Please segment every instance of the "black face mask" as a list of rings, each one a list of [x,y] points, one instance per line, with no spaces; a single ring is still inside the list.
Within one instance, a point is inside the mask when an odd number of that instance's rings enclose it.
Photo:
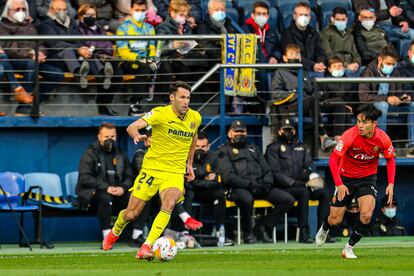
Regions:
[[[101,145],[102,149],[107,152],[109,153],[110,152],[116,147],[115,140],[111,139],[108,139],[104,141],[103,145]]]
[[[237,148],[241,148],[246,146],[247,142],[247,135],[236,135],[232,140],[232,145]]]
[[[83,23],[89,27],[91,27],[95,25],[96,23],[96,18],[89,16],[90,17],[85,17],[83,21]]]
[[[282,132],[281,136],[287,143],[291,143],[293,141],[295,134],[294,136],[293,130],[287,129],[285,129],[283,133]]]
[[[207,156],[207,152],[201,149],[196,149],[194,155],[194,159],[199,163],[204,163],[205,160]]]
[[[301,63],[299,59],[289,59],[288,58],[287,63]]]

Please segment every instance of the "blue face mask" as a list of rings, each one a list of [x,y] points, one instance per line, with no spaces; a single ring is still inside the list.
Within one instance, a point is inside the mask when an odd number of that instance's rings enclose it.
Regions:
[[[338,31],[344,31],[346,29],[347,21],[336,21],[335,19],[334,24],[336,27]]]
[[[332,72],[332,76],[335,77],[342,77],[344,74],[344,70],[333,70]]]
[[[393,71],[395,66],[385,65],[385,63],[382,67],[381,71],[386,75],[391,75]]]
[[[396,208],[385,208],[384,211],[384,215],[389,218],[391,219],[396,216]]]
[[[217,12],[213,12],[212,16],[211,16],[213,20],[218,21],[216,22],[221,22],[225,20],[226,16],[226,13],[222,11],[215,11]]]

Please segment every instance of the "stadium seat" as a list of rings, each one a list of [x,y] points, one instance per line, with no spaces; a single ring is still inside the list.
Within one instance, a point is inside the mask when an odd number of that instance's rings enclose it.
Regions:
[[[337,7],[342,7],[346,9],[347,10],[352,10],[352,7],[348,0],[319,0],[320,8],[321,12],[325,12],[330,11],[332,12],[333,9]]]
[[[226,16],[236,23],[237,24],[239,25],[240,24],[239,19],[239,15],[237,9],[231,7],[227,7],[226,10]]]
[[[76,194],[75,190],[79,175],[78,171],[74,171],[72,172],[66,173],[65,178],[66,197],[67,197],[69,201],[70,201],[77,198],[77,194]]]
[[[20,173],[10,172],[0,172],[0,183],[1,187],[0,192],[0,212],[11,212],[20,213],[20,225],[23,229],[24,223],[24,213],[28,212],[32,213],[35,220],[35,225],[34,229],[35,233],[34,237],[40,242],[41,247],[43,246],[42,229],[41,224],[42,216],[40,203],[36,205],[32,204],[26,204],[26,198],[22,194],[26,192],[25,183],[25,178]],[[19,244],[22,244],[22,232],[20,232],[19,237]],[[8,198],[10,205],[10,207],[7,201]]]
[[[61,182],[60,178],[57,174],[49,173],[29,173],[24,175],[26,183],[26,190],[33,186],[38,186],[42,189],[40,193],[46,197],[40,200],[42,205],[53,208],[64,209],[74,209],[71,203],[52,203],[49,197],[56,197],[58,201],[63,202],[63,196]]]

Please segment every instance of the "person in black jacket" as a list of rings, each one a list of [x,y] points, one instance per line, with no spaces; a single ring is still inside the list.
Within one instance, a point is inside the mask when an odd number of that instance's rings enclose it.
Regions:
[[[311,17],[311,10],[309,4],[304,2],[296,4],[293,17],[294,19],[289,27],[285,31],[282,36],[282,51],[285,52],[287,45],[292,44],[299,45],[301,52],[303,66],[306,71],[316,73],[312,75],[322,76],[326,68],[325,64],[326,60],[326,57],[320,43],[320,39],[319,35],[315,29],[309,25]]]
[[[110,123],[102,123],[99,128],[97,139],[86,151],[81,158],[79,165],[79,176],[76,188],[76,192],[78,196],[78,204],[81,209],[92,210],[96,210],[100,221],[102,232],[104,237],[108,234],[111,228],[111,218],[112,214],[116,214],[127,206],[129,198],[129,188],[131,188],[133,183],[133,178],[131,166],[127,154],[116,146],[116,129],[114,125]]]
[[[208,208],[214,207],[214,218],[216,223],[217,231],[225,224],[226,212],[225,197],[219,176],[217,173],[217,162],[216,157],[213,153],[209,151],[210,146],[208,137],[204,132],[199,132],[197,138],[195,154],[194,155],[193,168],[195,175],[195,180],[186,183],[186,192],[184,204],[184,208],[192,214],[191,210],[193,201],[199,203]]]
[[[324,218],[328,215],[329,211],[330,191],[326,188],[322,188],[315,190],[308,189],[306,183],[312,178],[311,175],[317,177],[314,172],[314,166],[310,151],[304,144],[298,142],[295,138],[296,131],[291,120],[287,119],[283,119],[280,123],[278,130],[278,136],[272,144],[268,145],[265,156],[272,173],[275,186],[292,195],[298,202],[299,214],[298,219],[298,223],[300,230],[299,242],[306,243],[312,243],[313,241],[309,235],[308,215],[309,209],[308,199],[319,200],[318,211],[318,228],[323,222]]]
[[[251,216],[253,209],[253,204],[255,199],[263,199],[268,201],[274,205],[269,215],[265,216],[262,221],[259,221],[256,226],[256,233],[263,242],[273,242],[269,236],[269,232],[278,222],[281,217],[293,206],[294,202],[293,196],[286,192],[273,186],[273,177],[269,166],[257,146],[247,143],[247,131],[246,124],[242,121],[236,120],[231,123],[228,133],[228,141],[217,150],[218,164],[218,170],[221,177],[229,199],[235,202],[241,211],[244,243],[253,243],[258,241],[253,233]]]
[[[388,197],[384,196],[381,200],[381,212],[380,217],[376,219],[376,220],[370,227],[370,232],[371,236],[406,236],[407,233],[405,228],[396,216],[398,204],[394,195],[391,204],[387,204]]]

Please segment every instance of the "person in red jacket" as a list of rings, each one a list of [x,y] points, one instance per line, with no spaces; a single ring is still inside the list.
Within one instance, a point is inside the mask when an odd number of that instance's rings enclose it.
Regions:
[[[348,242],[342,252],[343,258],[358,258],[353,252],[353,247],[363,236],[367,231],[375,206],[377,194],[377,172],[380,153],[386,159],[388,179],[388,185],[385,192],[388,197],[388,203],[392,203],[395,174],[395,168],[394,149],[390,137],[383,131],[377,127],[377,120],[381,115],[381,111],[377,109],[371,104],[366,104],[359,107],[355,113],[357,116],[357,125],[348,129],[343,133],[339,142],[330,157],[329,162],[330,169],[336,186],[336,190],[331,203],[330,214],[324,222],[318,232],[315,239],[318,246],[324,245],[329,229],[341,223],[344,215],[346,207],[355,197],[358,203],[360,211],[360,215],[355,228]]]

